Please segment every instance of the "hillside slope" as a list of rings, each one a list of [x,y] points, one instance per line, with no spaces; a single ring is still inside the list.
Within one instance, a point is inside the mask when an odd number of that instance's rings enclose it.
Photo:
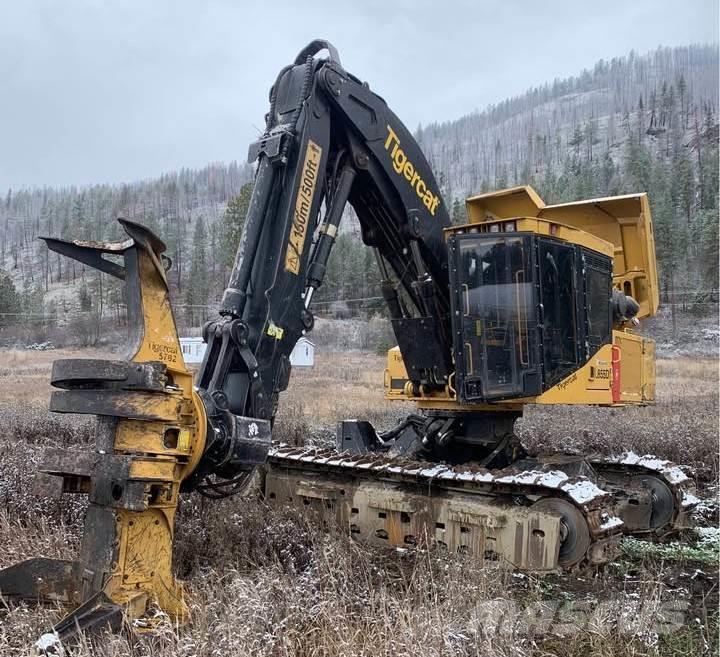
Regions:
[[[547,201],[556,202],[627,192],[649,191],[655,223],[664,302],[706,303],[696,295],[717,288],[718,180],[718,45],[693,45],[601,61],[591,70],[529,90],[525,94],[455,120],[418,127],[415,135],[430,160],[455,221],[463,221],[462,198],[471,193],[518,184],[533,184]],[[164,238],[174,265],[170,280],[179,309],[198,279],[191,274],[193,261],[206,268],[207,280],[194,304],[214,306],[227,280],[227,267],[218,260],[222,238],[219,222],[227,203],[252,177],[252,166],[212,164],[201,170],[183,170],[138,183],[57,189],[39,188],[7,191],[0,201],[0,269],[10,273],[22,303],[14,313],[0,306],[0,325],[50,316],[50,322],[61,323],[74,315],[85,294],[85,308],[121,319],[124,306],[117,285],[104,284],[81,266],[48,254],[38,235],[59,235],[66,238],[105,239],[120,237],[114,217],[122,215],[150,226]],[[338,299],[368,299],[373,309],[380,291],[371,256],[361,246],[358,227],[350,212],[331,261],[328,282],[315,299],[327,309]],[[197,324],[199,318],[190,312],[189,323]]]
[[[442,177],[447,197],[452,200],[485,189],[540,179],[549,172],[559,173],[568,157],[601,161],[608,151],[616,163],[630,137],[645,134],[665,147],[674,130],[680,129],[684,145],[690,146],[696,131],[702,131],[706,110],[717,111],[719,69],[717,45],[693,45],[680,48],[661,48],[642,56],[632,51],[628,56],[599,61],[592,70],[585,70],[575,77],[551,82],[529,90],[525,94],[452,121],[433,123],[417,129],[417,137],[437,174]]]

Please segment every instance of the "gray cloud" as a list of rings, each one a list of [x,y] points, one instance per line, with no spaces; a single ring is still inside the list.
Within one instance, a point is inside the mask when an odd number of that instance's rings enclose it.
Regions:
[[[489,0],[310,2],[256,2],[159,0],[4,0],[0,9],[0,188],[130,181],[186,166],[197,167],[210,161],[244,159],[247,146],[263,123],[268,88],[278,71],[312,38],[323,37],[334,42],[347,69],[369,82],[412,129],[420,122],[451,119],[555,78],[575,74],[599,60],[655,47],[718,41],[718,8],[716,0],[609,0],[591,3],[578,0]]]

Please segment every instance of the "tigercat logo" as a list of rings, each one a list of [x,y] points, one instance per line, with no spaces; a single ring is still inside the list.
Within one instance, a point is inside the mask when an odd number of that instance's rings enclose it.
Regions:
[[[311,217],[310,216],[320,164],[323,149],[313,141],[309,140],[301,173],[299,189],[298,190],[292,226],[290,232],[285,259],[285,270],[298,276],[300,268],[300,263]]]
[[[389,125],[387,125],[388,135],[384,143],[385,148],[390,154],[392,161],[394,171],[406,179],[427,208],[433,217],[440,202],[440,198],[431,191],[403,150],[400,147],[400,141],[397,135]]]

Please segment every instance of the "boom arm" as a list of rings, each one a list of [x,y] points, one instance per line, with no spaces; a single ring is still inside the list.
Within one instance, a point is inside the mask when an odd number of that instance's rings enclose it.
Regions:
[[[322,284],[331,250],[346,203],[350,202],[359,219],[364,243],[374,249],[384,280],[381,287],[412,385],[428,389],[443,388],[451,371],[450,307],[446,248],[442,230],[451,224],[430,166],[413,137],[380,97],[342,68],[336,51],[327,41],[314,41],[300,53],[294,63],[282,70],[270,92],[270,108],[263,137],[250,147],[250,161],[257,160],[257,171],[245,225],[228,286],[221,303],[220,319],[205,325],[204,336],[208,345],[197,383],[210,423],[205,458],[188,485],[193,487],[210,472],[232,480],[247,462],[234,436],[238,425],[253,419],[273,421],[280,392],[287,388],[290,371],[290,354],[299,337],[314,327],[311,303],[314,291]],[[314,58],[324,49],[330,53],[327,59]]]

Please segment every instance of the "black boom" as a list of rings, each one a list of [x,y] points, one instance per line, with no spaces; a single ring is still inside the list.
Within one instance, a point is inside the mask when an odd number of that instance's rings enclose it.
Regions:
[[[243,451],[236,446],[233,428],[251,418],[273,421],[279,393],[287,388],[290,372],[290,354],[298,339],[313,327],[311,304],[314,291],[322,285],[327,263],[345,207],[350,202],[359,219],[364,243],[373,248],[383,277],[383,293],[412,384],[430,389],[443,388],[451,371],[452,338],[449,319],[450,304],[447,251],[442,231],[451,223],[432,170],[412,135],[378,95],[342,68],[335,48],[327,42],[318,39],[301,51],[293,65],[283,68],[270,92],[270,107],[263,136],[250,147],[249,160],[257,162],[256,176],[242,237],[218,319],[206,325],[203,333],[208,345],[198,378],[198,388],[208,412],[210,428],[205,458],[189,485],[194,486],[210,472],[232,480],[243,468]],[[324,50],[330,55],[326,58],[317,57]]]

